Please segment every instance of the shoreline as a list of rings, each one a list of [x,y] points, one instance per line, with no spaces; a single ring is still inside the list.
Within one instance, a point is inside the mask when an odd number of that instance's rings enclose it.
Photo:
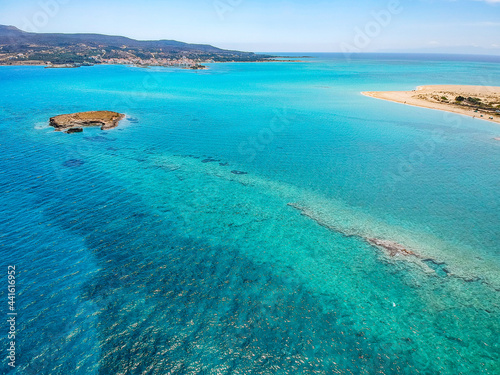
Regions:
[[[147,68],[150,67],[169,67],[198,70],[202,70],[206,68],[195,69],[183,66],[186,64],[173,65],[153,64],[138,64],[133,62],[125,63],[113,63],[109,62],[95,63],[90,64],[86,63],[72,63],[52,64],[48,62],[40,61],[26,61],[12,62],[7,64],[0,61],[0,66],[42,66],[48,68],[73,68],[89,66],[106,65],[119,65],[141,67]],[[284,62],[309,62],[304,60],[287,60],[270,58],[270,59],[250,61],[207,61],[200,64],[212,64],[235,63],[261,63]]]
[[[500,87],[484,86],[450,85],[429,85],[425,86],[418,86],[415,90],[409,91],[381,91],[361,92],[362,95],[374,98],[412,106],[449,112],[500,124],[500,112],[493,113],[478,107],[462,105],[455,102],[450,102],[448,98],[452,99],[461,96],[468,98],[480,98],[482,102],[488,101],[496,103],[500,103]],[[491,111],[500,111],[500,107],[493,107]],[[448,99],[445,102],[444,98]]]
[[[42,61],[22,61],[5,64],[0,61],[0,66],[41,66],[49,68],[71,68],[102,65],[119,65],[139,67],[145,68],[152,67],[170,67],[188,69],[192,69],[191,67],[184,67],[185,64],[173,65],[151,64],[138,64],[133,62],[125,63],[108,63],[108,62],[88,64],[72,63],[53,64]],[[207,61],[200,64],[213,64],[236,63],[262,63],[285,62],[309,62],[309,61],[294,59],[281,59],[269,58],[269,59],[250,61]],[[194,70],[203,70],[203,68],[198,69],[193,69]]]

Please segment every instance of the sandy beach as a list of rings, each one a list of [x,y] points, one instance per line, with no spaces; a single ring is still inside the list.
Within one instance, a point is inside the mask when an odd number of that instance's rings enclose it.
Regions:
[[[388,91],[362,92],[363,95],[379,99],[391,101],[409,105],[451,112],[493,122],[500,123],[500,87],[486,86],[446,85],[430,85],[428,86],[420,86],[411,91]]]

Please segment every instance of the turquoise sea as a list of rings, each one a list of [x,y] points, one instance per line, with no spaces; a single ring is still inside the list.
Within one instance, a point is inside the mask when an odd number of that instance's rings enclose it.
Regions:
[[[393,55],[329,55],[295,62],[210,64],[207,71],[119,66],[97,66],[74,69],[45,69],[41,67],[0,67],[0,249],[3,284],[0,293],[4,323],[0,344],[3,351],[0,373],[16,375],[129,374],[500,374],[500,144],[500,125],[463,116],[382,101],[360,95],[361,91],[406,90],[428,84],[464,84],[500,86],[500,58]],[[100,109],[115,110],[129,116],[114,130],[85,129],[81,134],[58,133],[48,126],[48,118],[58,114]],[[8,366],[7,266],[16,266],[16,368]],[[417,255],[393,257],[370,243],[369,238],[395,242]]]

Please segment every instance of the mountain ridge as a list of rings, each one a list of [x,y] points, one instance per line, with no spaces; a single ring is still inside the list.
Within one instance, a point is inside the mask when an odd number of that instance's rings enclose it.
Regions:
[[[34,33],[21,30],[14,26],[0,25],[0,54],[8,54],[2,58],[5,64],[5,58],[11,62],[20,61],[44,61],[52,63],[84,63],[108,62],[112,59],[120,60],[128,59],[136,63],[152,60],[177,60],[182,57],[197,62],[204,62],[208,60],[219,61],[261,61],[272,56],[232,50],[226,50],[206,44],[192,44],[169,39],[153,40],[138,40],[123,36],[88,33]]]

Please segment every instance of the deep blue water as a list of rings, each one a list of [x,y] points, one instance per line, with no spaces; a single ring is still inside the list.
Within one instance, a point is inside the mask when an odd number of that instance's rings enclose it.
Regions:
[[[360,91],[407,90],[427,84],[473,84],[500,86],[500,66],[495,59],[359,55],[316,55],[299,63],[211,64],[209,70],[196,72],[163,68],[144,69],[122,66],[98,66],[75,69],[44,69],[40,67],[0,67],[0,234],[1,268],[6,281],[8,264],[17,266],[16,369],[10,369],[4,358],[0,372],[8,374],[438,374],[499,374],[500,291],[500,143],[499,124],[362,97]],[[82,134],[61,134],[48,127],[48,118],[57,114],[110,108],[131,117],[114,130],[85,129]],[[422,256],[392,259],[365,239],[377,238],[398,242]],[[5,320],[8,306],[6,285],[0,291]],[[7,323],[0,344],[7,352]]]

